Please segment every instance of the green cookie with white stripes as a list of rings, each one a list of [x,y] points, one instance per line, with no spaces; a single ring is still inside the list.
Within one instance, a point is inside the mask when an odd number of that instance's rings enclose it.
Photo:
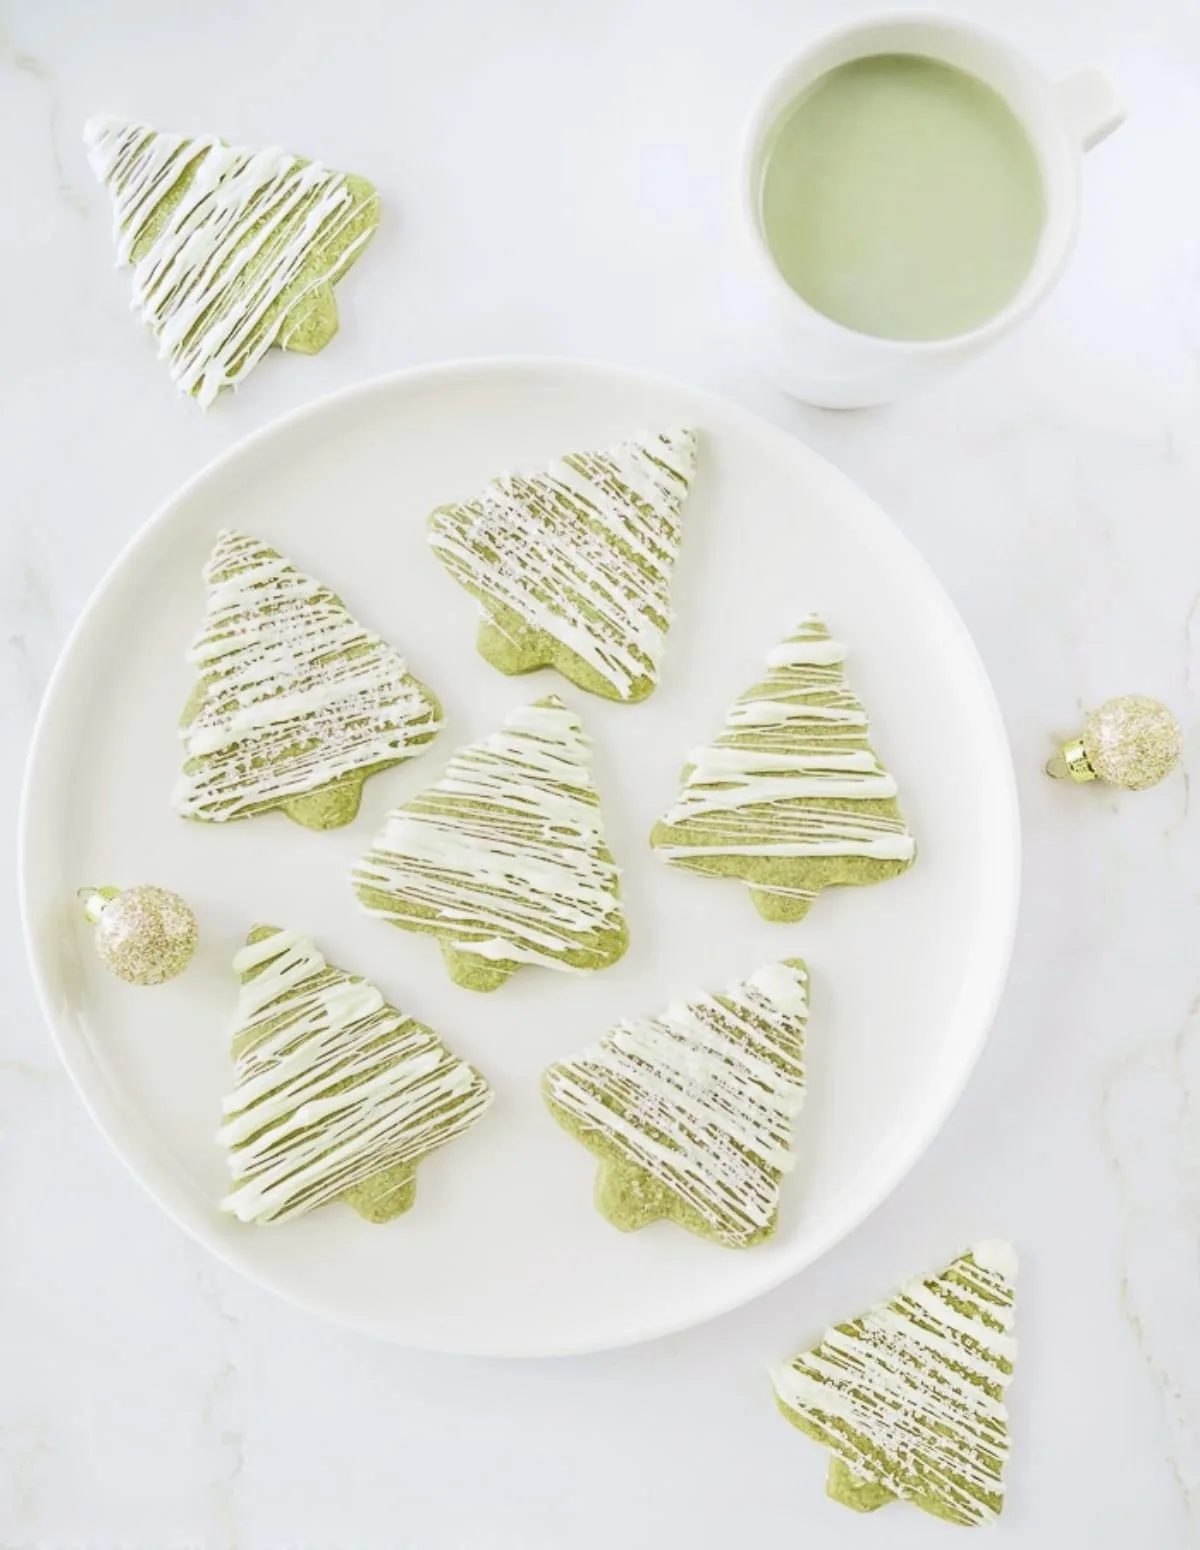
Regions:
[[[803,919],[822,888],[879,882],[905,872],[916,856],[915,845],[896,800],[897,785],[869,745],[867,712],[844,681],[845,649],[814,616],[769,654],[767,676],[736,700],[716,741],[689,754],[678,800],[651,832],[651,846],[671,864],[703,875],[736,878],[747,884],[757,910],[768,920],[785,922]]]
[[[353,870],[352,883],[363,908],[400,928],[438,937],[450,978],[469,989],[493,991],[524,965],[579,972],[605,968],[623,955],[629,938],[618,892],[618,870],[606,843],[600,805],[590,772],[590,743],[577,716],[553,696],[513,711],[495,733],[455,753],[437,783],[390,813],[372,845]]]
[[[450,574],[480,602],[482,615],[477,641],[480,654],[502,672],[515,675],[549,665],[586,692],[628,703],[646,698],[656,685],[671,617],[670,582],[681,539],[680,511],[694,474],[697,436],[689,429],[675,429],[629,439],[606,451],[571,452],[540,473],[499,475],[477,498],[437,508],[430,519],[430,544]]]
[[[1006,1241],[987,1241],[976,1245],[939,1274],[909,1284],[894,1297],[851,1322],[828,1329],[822,1341],[774,1372],[774,1385],[780,1410],[792,1424],[831,1451],[827,1494],[857,1511],[869,1512],[900,1498],[955,1524],[972,1526],[993,1522],[1003,1507],[1003,1474],[1010,1447],[1005,1395],[1016,1362],[1015,1309],[1016,1252]]]

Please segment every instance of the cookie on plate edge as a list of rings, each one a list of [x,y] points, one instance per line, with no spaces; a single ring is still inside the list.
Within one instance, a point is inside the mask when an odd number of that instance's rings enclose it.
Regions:
[[[181,719],[184,764],[172,795],[172,806],[184,817],[219,824],[279,809],[304,827],[328,830],[353,820],[367,778],[418,753],[439,731],[442,710],[431,692],[409,673],[401,654],[356,621],[331,589],[297,569],[262,541],[229,530],[220,533],[203,572],[209,593],[203,624],[188,654],[199,678]]]
[[[415,1201],[417,1167],[429,1154],[468,1130],[482,1115],[495,1096],[479,1072],[453,1055],[431,1030],[387,1003],[375,985],[328,965],[310,936],[262,925],[252,930],[233,964],[242,981],[232,1035],[235,1079],[218,1136],[227,1153],[233,1184],[221,1207],[245,1222],[280,1223],[340,1198],[368,1222],[383,1223],[409,1210]]]
[[[769,921],[792,922],[803,919],[822,888],[866,884],[894,877],[912,865],[917,849],[896,801],[897,785],[869,745],[867,712],[844,681],[845,646],[831,638],[825,624],[814,615],[767,655],[767,676],[736,700],[716,741],[689,754],[678,799],[652,831],[650,845],[670,864],[707,876],[736,878],[746,883],[758,912]]]

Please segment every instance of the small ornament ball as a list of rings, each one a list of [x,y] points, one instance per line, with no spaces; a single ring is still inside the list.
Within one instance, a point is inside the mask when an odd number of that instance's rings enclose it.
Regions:
[[[110,887],[81,889],[85,913],[95,929],[94,942],[99,957],[111,972],[126,983],[141,986],[157,985],[178,975],[189,965],[197,943],[197,924],[192,910],[178,894],[153,886],[140,886],[121,891]]]
[[[1182,750],[1182,733],[1178,721],[1166,705],[1145,695],[1128,695],[1109,700],[1086,716],[1082,734],[1064,745],[1046,768],[1053,775],[1083,782],[1097,779],[1128,790],[1146,789],[1160,782],[1178,766]]]

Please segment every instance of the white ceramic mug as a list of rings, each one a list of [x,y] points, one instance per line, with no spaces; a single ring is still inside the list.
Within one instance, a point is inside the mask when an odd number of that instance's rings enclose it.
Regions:
[[[741,211],[749,246],[757,319],[771,372],[786,390],[804,401],[830,408],[859,407],[886,402],[938,376],[989,345],[1028,314],[1051,290],[1065,267],[1078,229],[1082,154],[1117,128],[1126,114],[1116,87],[1098,70],[1086,69],[1053,83],[1009,44],[975,25],[927,13],[895,13],[856,22],[821,38],[788,64],[762,97],[749,129],[741,173]],[[1039,160],[1047,211],[1034,262],[1019,292],[1003,310],[973,331],[943,339],[910,342],[864,335],[835,322],[806,303],[783,279],[763,235],[760,200],[764,163],[773,128],[790,103],[826,72],[852,60],[885,53],[915,54],[938,60],[977,76],[999,93],[1023,124]]]

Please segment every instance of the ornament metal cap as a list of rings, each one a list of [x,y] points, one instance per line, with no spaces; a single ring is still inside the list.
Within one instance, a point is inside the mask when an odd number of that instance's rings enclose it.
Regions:
[[[1047,762],[1046,772],[1056,778],[1067,778],[1079,784],[1097,780],[1129,790],[1145,789],[1160,782],[1178,766],[1182,750],[1182,730],[1172,711],[1158,700],[1142,695],[1129,695],[1111,699],[1086,716],[1082,733],[1062,744],[1057,753]]]

